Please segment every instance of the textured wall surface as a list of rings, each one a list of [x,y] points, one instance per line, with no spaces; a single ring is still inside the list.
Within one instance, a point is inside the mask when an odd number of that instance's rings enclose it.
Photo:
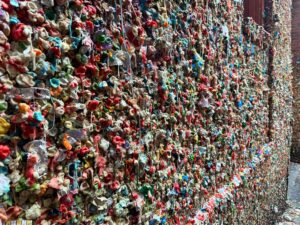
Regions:
[[[273,141],[275,151],[271,158],[270,173],[271,175],[268,179],[269,188],[266,189],[270,206],[275,211],[283,206],[287,195],[287,178],[288,166],[290,158],[290,153],[292,134],[291,126],[292,120],[292,80],[291,37],[291,13],[292,1],[273,1],[272,17],[273,23],[272,33],[274,40],[272,48],[272,52],[271,95],[271,105],[272,123],[271,141]],[[264,215],[272,215],[266,213]]]
[[[294,66],[293,75],[293,83],[294,105],[293,109],[294,111],[293,132],[292,149],[291,156],[291,160],[296,162],[300,162],[300,88],[300,80],[299,76],[300,72],[300,67],[298,63],[300,63],[300,44],[299,40],[300,34],[300,1],[295,0],[293,1],[292,18],[292,39],[293,61],[293,68]]]
[[[7,225],[18,219],[28,223],[47,225],[58,224],[219,224],[270,224],[276,212],[283,204],[286,193],[286,174],[289,157],[291,108],[290,47],[290,1],[273,1],[270,34],[251,20],[243,18],[243,2],[238,0],[194,1],[110,1],[50,0],[36,1],[1,0],[0,17],[0,89],[1,93],[0,110],[0,220]]]

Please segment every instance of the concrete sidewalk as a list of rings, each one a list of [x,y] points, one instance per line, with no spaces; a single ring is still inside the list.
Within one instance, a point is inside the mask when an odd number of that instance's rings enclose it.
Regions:
[[[288,207],[284,214],[280,217],[280,223],[277,223],[277,225],[300,225],[300,164],[294,163],[290,163],[289,173],[288,194],[288,199],[287,201]]]

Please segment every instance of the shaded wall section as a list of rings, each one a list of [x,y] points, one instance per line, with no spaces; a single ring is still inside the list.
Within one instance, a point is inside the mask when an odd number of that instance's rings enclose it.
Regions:
[[[294,102],[293,109],[294,113],[293,132],[292,148],[291,155],[291,160],[295,162],[300,162],[300,74],[299,76],[300,70],[300,65],[296,62],[300,63],[300,43],[299,39],[300,35],[300,1],[298,0],[294,0],[293,2],[292,19],[292,40],[293,60],[293,64],[294,68],[293,75],[293,84]]]
[[[244,2],[244,13],[245,17],[252,17],[257,24],[262,25],[263,25],[264,22],[263,13],[265,5],[265,4],[264,0],[257,0],[255,1],[247,0],[245,1]]]

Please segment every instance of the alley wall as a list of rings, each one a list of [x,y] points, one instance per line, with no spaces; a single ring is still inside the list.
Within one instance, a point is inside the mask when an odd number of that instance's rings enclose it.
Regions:
[[[47,0],[35,2],[1,0],[0,17],[0,107],[0,220],[6,225],[18,220],[28,224],[152,224],[227,224],[268,225],[284,207],[287,184],[287,171],[291,141],[291,55],[290,44],[291,2],[287,0],[278,0],[269,5],[268,27],[259,26],[253,19],[244,17],[243,0],[189,1],[178,0],[174,1],[113,1]]]

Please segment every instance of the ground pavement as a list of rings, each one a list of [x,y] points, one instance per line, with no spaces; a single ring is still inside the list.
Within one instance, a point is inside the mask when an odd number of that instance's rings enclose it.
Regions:
[[[288,195],[288,199],[287,201],[288,207],[284,214],[280,217],[280,221],[283,221],[276,224],[279,225],[300,225],[300,164],[292,163],[290,165],[289,174]]]

